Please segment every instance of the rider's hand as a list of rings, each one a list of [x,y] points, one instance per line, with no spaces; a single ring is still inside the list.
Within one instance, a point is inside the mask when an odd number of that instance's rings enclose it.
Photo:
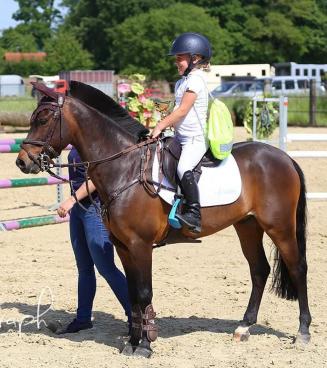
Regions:
[[[162,131],[160,127],[159,128],[159,124],[157,124],[157,125],[153,130],[151,134],[152,138],[154,138],[158,137],[161,133]]]
[[[63,218],[64,218],[74,205],[76,202],[75,198],[72,196],[66,200],[62,202],[59,206],[57,210],[58,215]]]

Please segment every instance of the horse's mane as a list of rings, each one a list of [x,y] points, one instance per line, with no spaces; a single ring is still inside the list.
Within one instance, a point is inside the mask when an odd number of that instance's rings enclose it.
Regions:
[[[129,115],[129,113],[110,97],[99,90],[89,85],[76,81],[70,81],[69,86],[69,95],[81,101],[87,105],[97,110],[106,116],[121,128],[137,138],[141,138],[148,134],[149,130],[136,120]]]

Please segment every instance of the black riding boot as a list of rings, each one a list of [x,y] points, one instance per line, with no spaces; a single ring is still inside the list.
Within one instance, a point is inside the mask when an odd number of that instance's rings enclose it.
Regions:
[[[183,207],[183,214],[175,214],[182,224],[187,226],[191,232],[197,233],[201,233],[201,215],[200,210],[199,195],[198,186],[194,178],[194,175],[192,171],[186,171],[183,176],[181,183],[182,188],[186,203]]]

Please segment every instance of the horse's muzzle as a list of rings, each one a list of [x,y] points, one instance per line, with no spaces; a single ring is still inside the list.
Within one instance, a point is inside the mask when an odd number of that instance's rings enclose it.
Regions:
[[[27,160],[30,162],[26,163],[26,161],[18,157],[16,160],[16,165],[23,173],[28,174],[38,174],[40,171],[40,167],[32,161],[31,160]]]

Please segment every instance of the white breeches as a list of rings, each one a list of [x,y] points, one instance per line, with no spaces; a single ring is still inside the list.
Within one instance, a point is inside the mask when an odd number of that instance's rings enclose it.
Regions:
[[[180,180],[181,180],[185,172],[189,170],[193,170],[202,158],[205,153],[209,147],[208,141],[203,135],[199,136],[191,137],[182,137],[178,135],[174,138],[178,140],[182,147],[182,150],[177,169],[177,173]]]

